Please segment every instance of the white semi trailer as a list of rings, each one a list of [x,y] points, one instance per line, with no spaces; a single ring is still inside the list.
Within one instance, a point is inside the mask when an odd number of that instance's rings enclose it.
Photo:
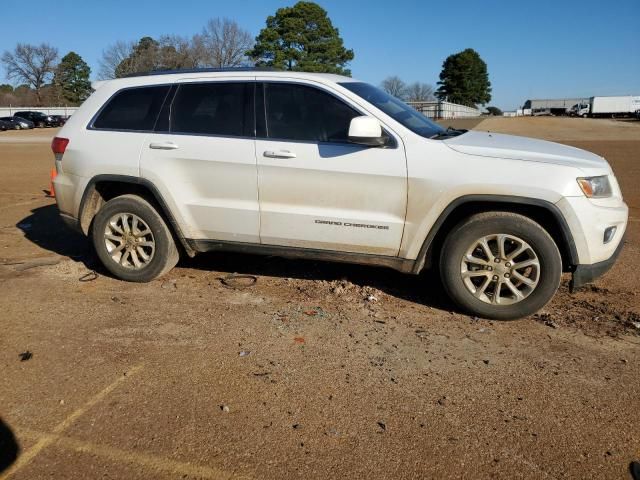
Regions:
[[[640,108],[640,96],[599,96],[599,97],[590,97],[590,106],[588,116],[596,117],[634,116]]]

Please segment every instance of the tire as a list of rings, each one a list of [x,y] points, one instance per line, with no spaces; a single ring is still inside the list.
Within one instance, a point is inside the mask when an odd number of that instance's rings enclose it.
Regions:
[[[134,195],[122,195],[105,203],[96,215],[93,221],[91,235],[96,253],[107,270],[120,279],[133,282],[149,282],[165,274],[177,264],[179,256],[173,237],[163,218],[151,204],[141,197]]]
[[[505,212],[487,212],[474,215],[462,221],[449,232],[442,247],[439,266],[441,278],[446,292],[457,305],[471,314],[486,318],[500,320],[512,320],[528,316],[536,312],[549,302],[559,287],[562,273],[562,260],[557,246],[547,231],[534,221],[522,215]],[[500,242],[503,246],[501,255],[498,249]],[[520,292],[518,297],[513,288]]]
[[[588,116],[586,113],[584,114],[582,114],[582,118],[587,118]]]

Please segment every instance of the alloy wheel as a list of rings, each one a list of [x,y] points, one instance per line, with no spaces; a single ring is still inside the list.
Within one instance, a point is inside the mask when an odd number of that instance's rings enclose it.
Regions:
[[[113,261],[126,268],[135,269],[142,269],[150,263],[155,253],[155,240],[152,232],[148,225],[137,215],[130,213],[119,213],[112,216],[107,223],[104,232],[104,240],[108,253]]]
[[[461,260],[460,272],[465,286],[470,293],[483,302],[495,305],[509,305],[517,303],[528,297],[536,288],[540,278],[541,268],[538,256],[532,247],[524,240],[514,235],[502,234],[494,234],[481,237],[472,243]]]

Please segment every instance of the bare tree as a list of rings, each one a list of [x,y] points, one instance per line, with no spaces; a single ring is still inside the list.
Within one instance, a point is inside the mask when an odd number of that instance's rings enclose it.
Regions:
[[[44,85],[52,78],[56,65],[55,63],[58,57],[58,50],[55,48],[45,43],[38,45],[34,45],[18,43],[14,51],[15,52],[5,51],[0,59],[6,70],[7,74],[7,78],[17,83],[23,83],[28,85],[34,90],[38,106],[42,101],[41,91]]]
[[[159,49],[157,63],[159,67],[163,67],[167,69],[181,69],[194,68],[199,66],[199,61],[197,53],[193,43],[188,38],[175,35],[162,35],[159,40]]]
[[[105,80],[116,78],[116,70],[119,65],[133,53],[135,45],[134,42],[119,41],[114,44],[109,46],[103,51],[102,56],[99,62],[100,67],[98,74],[98,79]]]
[[[390,76],[383,80],[381,84],[381,88],[386,92],[391,95],[404,100],[406,96],[406,83],[397,76]]]
[[[419,82],[416,82],[411,84],[406,87],[406,100],[416,102],[435,100],[434,91],[434,87],[428,84]]]
[[[198,59],[193,43],[187,38],[176,35],[163,35],[157,41],[149,37],[144,37],[137,42],[129,42],[119,41],[105,49],[99,62],[100,66],[98,78],[102,80],[112,79],[128,74],[163,70],[193,68],[198,67]]]
[[[216,18],[208,21],[201,34],[195,35],[193,39],[193,45],[198,57],[198,65],[208,67],[232,67],[246,65],[248,61],[245,53],[253,47],[254,41],[250,33],[240,27],[235,21],[225,18],[224,19]]]

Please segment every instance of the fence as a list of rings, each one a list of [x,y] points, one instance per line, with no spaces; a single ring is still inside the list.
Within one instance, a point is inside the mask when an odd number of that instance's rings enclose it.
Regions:
[[[481,111],[479,109],[444,101],[426,101],[422,102],[406,102],[411,106],[426,116],[433,119],[448,119],[470,117],[476,117],[481,115]]]
[[[411,106],[428,117],[434,119],[448,119],[480,116],[481,112],[479,109],[444,101],[427,101],[423,102],[406,102]],[[10,106],[8,107],[0,107],[0,117],[9,116],[13,116],[16,111],[39,111],[49,115],[57,115],[70,116],[80,107],[16,107]]]
[[[42,112],[48,115],[56,115],[69,116],[76,112],[79,107],[69,107],[65,106],[61,107],[16,107],[10,106],[8,107],[0,107],[0,117],[13,116],[15,112],[22,111],[37,111]]]

